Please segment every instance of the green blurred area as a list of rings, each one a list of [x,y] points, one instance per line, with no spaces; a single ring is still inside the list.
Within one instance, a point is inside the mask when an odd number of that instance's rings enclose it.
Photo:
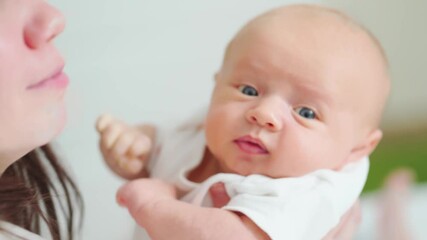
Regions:
[[[417,131],[405,132],[389,134],[385,133],[383,139],[374,152],[370,157],[371,166],[366,185],[363,192],[366,193],[380,188],[386,176],[393,170],[397,168],[403,167],[411,169],[416,173],[416,182],[427,182],[427,128]]]

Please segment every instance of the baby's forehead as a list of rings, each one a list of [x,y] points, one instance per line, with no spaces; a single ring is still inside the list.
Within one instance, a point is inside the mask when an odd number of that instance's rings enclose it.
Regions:
[[[386,98],[388,90],[380,89],[388,89],[387,62],[379,44],[369,32],[342,13],[321,7],[314,7],[298,6],[280,8],[266,13],[249,22],[235,37],[227,50],[229,56],[244,54],[248,55],[251,49],[261,48],[266,49],[269,54],[279,56],[283,54],[289,55],[282,60],[293,60],[299,58],[310,63],[297,65],[307,73],[307,67],[311,67],[319,72],[328,72],[326,78],[333,75],[338,78],[329,78],[331,82],[340,81],[339,86],[345,88],[345,92],[351,92],[355,93],[352,99],[359,99],[360,96],[365,95],[366,99],[381,98]],[[367,102],[366,108],[373,105]],[[376,105],[383,105],[382,100]],[[360,107],[364,104],[356,104]],[[385,92],[380,94],[377,92]]]
[[[248,35],[254,35],[270,37],[274,37],[291,38],[291,37],[310,38],[317,41],[322,40],[327,41],[336,40],[337,36],[343,38],[344,36],[351,37],[359,36],[360,37],[370,37],[365,31],[365,30],[345,15],[333,10],[315,7],[284,7],[266,13],[257,17],[251,21],[242,29],[241,34],[245,33]]]
[[[262,15],[249,22],[235,37],[227,49],[226,57],[234,52],[239,54],[247,49],[260,48],[266,49],[271,55],[287,54],[293,57],[300,57],[309,60],[318,61],[318,65],[323,67],[328,66],[335,65],[337,61],[342,62],[352,61],[356,66],[352,66],[352,64],[346,64],[351,68],[356,68],[359,63],[364,63],[369,62],[377,67],[378,71],[387,71],[387,61],[380,45],[376,39],[369,32],[342,13],[326,8],[314,6],[296,5],[298,6],[284,7],[273,10]],[[236,51],[229,51],[234,48],[240,49]],[[355,69],[348,69],[351,71]]]
[[[333,27],[342,26],[348,28],[356,30],[360,25],[354,21],[349,17],[345,14],[337,10],[325,7],[314,5],[306,5],[302,4],[300,5],[291,5],[278,8],[272,10],[258,16],[251,21],[250,21],[248,25],[259,22],[274,22],[282,24],[308,23],[313,24],[322,24],[333,25]]]

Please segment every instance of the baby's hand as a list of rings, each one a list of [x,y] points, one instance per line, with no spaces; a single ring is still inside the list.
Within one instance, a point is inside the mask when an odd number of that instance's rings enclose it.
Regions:
[[[150,138],[135,127],[130,126],[121,121],[118,120],[109,115],[103,115],[98,118],[96,125],[96,128],[100,135],[100,150],[107,164],[114,172],[123,177],[129,179],[137,177],[142,173],[145,161],[150,153],[151,147],[151,142]]]
[[[230,196],[229,198],[227,191],[226,193],[225,184],[222,182],[218,182],[214,184],[209,188],[209,193],[212,200],[213,207],[217,208],[221,208],[227,204],[230,200]]]
[[[126,207],[132,216],[140,226],[144,227],[146,222],[153,214],[157,214],[161,209],[157,208],[155,205],[161,201],[176,200],[177,196],[176,190],[174,186],[168,183],[158,179],[153,179],[143,178],[128,182],[119,189],[116,195],[116,198],[119,205]]]

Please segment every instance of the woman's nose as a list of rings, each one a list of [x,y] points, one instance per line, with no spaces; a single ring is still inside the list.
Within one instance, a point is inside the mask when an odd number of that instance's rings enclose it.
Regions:
[[[65,26],[65,19],[61,12],[44,1],[42,1],[31,10],[30,16],[24,28],[24,40],[27,46],[31,49],[35,49],[39,48],[48,43],[58,35],[62,32]]]
[[[283,126],[283,122],[280,116],[281,111],[277,105],[278,104],[271,101],[263,101],[253,108],[247,111],[246,115],[246,119],[251,123],[259,125],[261,127],[273,132],[281,130]]]

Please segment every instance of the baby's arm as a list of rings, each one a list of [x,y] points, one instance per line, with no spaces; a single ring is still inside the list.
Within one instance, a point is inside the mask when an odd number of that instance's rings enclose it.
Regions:
[[[202,240],[217,239],[270,239],[266,233],[257,226],[254,222],[244,215],[220,209],[224,205],[230,200],[222,183],[214,184],[209,190],[213,203],[216,208],[209,208],[201,207],[177,200],[175,188],[171,185],[156,179],[139,179],[128,183],[118,190],[117,199],[120,204],[128,209],[130,213],[139,225],[147,230],[150,236],[154,239],[198,239]],[[322,240],[348,240],[352,239],[360,223],[360,216],[361,212],[359,203],[357,201],[341,219],[340,223],[325,236]]]
[[[156,130],[153,125],[130,126],[121,121],[115,119],[109,115],[102,115],[97,119],[96,128],[100,135],[100,149],[105,161],[112,171],[118,175],[126,179],[133,179],[149,176],[144,166],[146,166],[149,158],[154,140]]]
[[[121,188],[118,192],[117,197],[119,204],[128,208],[129,211],[138,224],[146,229],[152,239],[199,239],[203,240],[214,239],[270,239],[263,231],[248,218],[244,215],[217,208],[211,208],[201,207],[177,200],[175,188],[167,183],[154,179],[139,179],[128,183]]]

